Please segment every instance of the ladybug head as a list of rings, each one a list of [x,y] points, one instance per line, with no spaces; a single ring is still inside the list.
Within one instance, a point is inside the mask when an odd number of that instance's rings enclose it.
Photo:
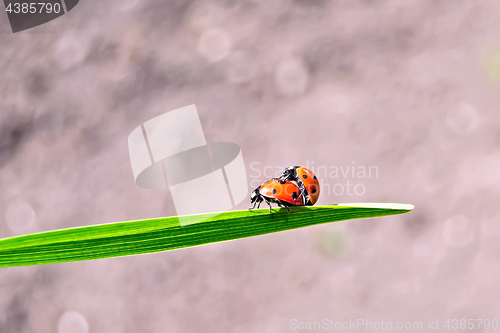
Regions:
[[[285,168],[282,174],[282,178],[285,179],[291,179],[295,178],[296,174],[296,169],[300,167],[301,166],[290,166],[286,168]]]
[[[257,201],[257,202],[261,202],[263,201],[262,197],[260,193],[260,186],[259,186],[251,193],[250,198],[250,202],[253,203]]]

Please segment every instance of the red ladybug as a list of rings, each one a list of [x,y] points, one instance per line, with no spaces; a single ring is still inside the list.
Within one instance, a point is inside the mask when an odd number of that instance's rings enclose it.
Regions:
[[[288,206],[304,206],[304,197],[300,195],[301,190],[297,187],[296,183],[282,179],[271,179],[255,189],[250,196],[250,202],[254,204],[252,208],[253,210],[258,203],[257,209],[264,200],[269,205],[269,209],[271,213],[271,203],[275,203],[280,207],[285,207],[289,212]]]
[[[300,197],[304,196],[304,206],[310,206],[314,205],[317,201],[320,193],[320,186],[319,181],[312,171],[306,168],[298,166],[291,166],[286,168],[285,168],[282,174],[278,179],[295,182],[300,190]]]

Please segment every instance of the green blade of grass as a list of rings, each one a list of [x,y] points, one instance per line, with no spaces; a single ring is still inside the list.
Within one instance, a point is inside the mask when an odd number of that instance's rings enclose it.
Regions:
[[[158,252],[219,242],[277,232],[325,223],[354,219],[378,217],[405,213],[413,209],[413,205],[395,204],[346,204],[306,207],[292,207],[289,215],[285,209],[280,209],[270,214],[268,209],[233,211],[225,212],[215,216],[207,213],[208,220],[181,227],[178,217],[169,217],[114,223],[57,230],[14,237],[0,240],[0,267],[36,265],[98,259]]]

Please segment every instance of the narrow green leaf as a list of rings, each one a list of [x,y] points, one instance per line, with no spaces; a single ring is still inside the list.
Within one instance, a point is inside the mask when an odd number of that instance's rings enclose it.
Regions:
[[[288,230],[325,223],[354,219],[378,217],[405,213],[413,209],[413,205],[395,204],[346,204],[306,207],[292,207],[289,215],[285,209],[275,210],[272,214],[266,209],[225,212],[211,217],[204,221],[181,227],[178,217],[159,218],[72,228],[19,236],[0,240],[0,267],[35,265],[87,260],[150,253],[189,247]]]

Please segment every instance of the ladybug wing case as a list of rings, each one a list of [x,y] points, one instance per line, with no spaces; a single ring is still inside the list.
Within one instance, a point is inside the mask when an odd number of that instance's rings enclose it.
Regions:
[[[319,197],[320,191],[319,181],[315,175],[310,170],[301,167],[296,169],[297,177],[298,182],[301,182],[305,188],[309,197],[310,205],[314,205],[317,201]]]
[[[291,205],[300,206],[304,205],[303,198],[299,196],[300,194],[300,189],[293,183],[289,181],[284,181],[272,180],[265,183],[261,186],[260,191],[261,195],[265,196],[273,201],[278,201],[285,205]]]

